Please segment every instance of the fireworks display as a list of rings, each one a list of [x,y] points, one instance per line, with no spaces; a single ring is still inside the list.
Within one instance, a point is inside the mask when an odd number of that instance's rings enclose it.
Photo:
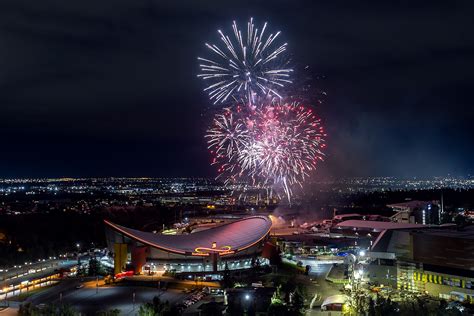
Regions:
[[[267,22],[260,29],[256,28],[251,18],[247,25],[246,37],[234,21],[232,25],[233,36],[229,37],[220,30],[218,32],[224,48],[219,47],[218,45],[205,43],[207,47],[211,50],[213,57],[207,58],[198,57],[201,72],[198,76],[210,84],[204,89],[214,103],[223,103],[232,98],[252,101],[255,95],[264,96],[264,95],[281,97],[277,90],[292,81],[290,79],[291,68],[286,68],[287,63],[282,57],[282,53],[286,52],[287,44],[276,44],[280,32],[267,34]]]
[[[315,169],[319,161],[323,160],[324,139],[326,135],[319,119],[308,106],[290,100],[295,100],[294,96],[290,95],[284,85],[292,83],[290,75],[293,71],[287,64],[284,53],[288,44],[277,44],[276,40],[281,32],[266,34],[267,23],[259,30],[250,19],[245,37],[233,21],[233,39],[218,30],[225,49],[213,44],[205,44],[211,51],[214,58],[199,58],[201,72],[198,76],[208,84],[205,90],[213,103],[225,104],[225,108],[215,115],[211,126],[205,136],[212,155],[212,164],[217,166],[218,176],[227,185],[248,185],[254,188],[264,189],[269,196],[285,196],[290,204],[295,186],[302,186]]]
[[[222,114],[217,114],[214,119],[213,125],[208,131],[207,137],[210,150],[214,154],[213,163],[218,166],[219,177],[223,177],[226,183],[233,183],[241,181],[250,180],[252,185],[259,187],[267,187],[276,192],[283,191],[290,202],[293,185],[301,185],[315,168],[317,163],[323,156],[321,149],[325,147],[324,140],[324,131],[320,121],[313,113],[311,109],[297,103],[281,103],[265,105],[254,110],[238,106],[235,111],[227,107]]]

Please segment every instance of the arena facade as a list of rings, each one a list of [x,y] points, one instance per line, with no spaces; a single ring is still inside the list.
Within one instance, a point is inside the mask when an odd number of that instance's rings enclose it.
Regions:
[[[224,270],[226,265],[230,270],[250,268],[253,260],[257,259],[264,264],[267,260],[260,257],[265,242],[268,238],[272,223],[268,217],[262,216],[252,216],[194,233],[178,235],[166,235],[136,230],[105,221],[107,242],[109,250],[113,253],[115,274],[132,270],[136,273],[150,273],[168,271],[179,273],[217,273]]]

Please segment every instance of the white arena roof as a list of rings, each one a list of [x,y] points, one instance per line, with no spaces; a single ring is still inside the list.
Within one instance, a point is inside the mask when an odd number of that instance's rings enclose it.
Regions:
[[[197,248],[202,248],[212,252],[213,245],[215,242],[215,252],[224,251],[221,249],[226,249],[234,253],[252,246],[259,242],[269,233],[272,223],[268,217],[262,216],[253,216],[195,233],[184,235],[166,235],[150,233],[137,230],[118,225],[108,221],[104,221],[106,225],[132,239],[153,247],[167,251],[180,254],[186,254],[195,253]]]

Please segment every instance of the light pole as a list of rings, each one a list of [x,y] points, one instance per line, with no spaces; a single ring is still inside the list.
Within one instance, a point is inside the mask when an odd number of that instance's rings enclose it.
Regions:
[[[79,266],[80,262],[80,256],[79,251],[80,253],[80,244],[78,243],[76,243],[77,253],[77,261]]]
[[[9,306],[9,302],[7,300],[8,288],[6,287],[3,289],[5,293],[5,306]]]
[[[135,310],[135,301],[136,295],[134,291],[132,297],[133,306],[133,310]]]
[[[253,302],[250,302],[251,297],[250,294],[246,293],[244,296],[245,301],[244,304],[245,304],[244,309],[245,313],[246,311],[247,313],[250,308],[250,304]]]

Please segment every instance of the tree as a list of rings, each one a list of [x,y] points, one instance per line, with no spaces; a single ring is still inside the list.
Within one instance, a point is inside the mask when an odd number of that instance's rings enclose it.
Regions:
[[[62,304],[56,310],[56,314],[54,315],[63,316],[74,316],[78,315],[78,312],[74,309],[71,306]]]
[[[299,287],[297,287],[295,291],[292,294],[292,303],[290,309],[291,312],[295,315],[301,315],[303,314],[304,306],[304,301],[305,299]]]
[[[305,272],[304,273],[305,275],[309,275],[309,273],[311,270],[311,266],[310,265],[306,265],[305,268]]]
[[[279,302],[273,302],[271,303],[268,309],[268,315],[271,316],[283,316],[288,315],[289,312],[287,307],[281,301]]]
[[[261,265],[260,259],[257,257],[255,263],[255,268],[258,270],[256,271],[260,271]]]
[[[77,270],[77,274],[78,276],[82,276],[86,275],[86,271],[84,267],[85,266],[81,264],[81,265],[78,266]]]
[[[386,315],[388,316],[392,315],[396,315],[395,309],[395,305],[394,304],[391,300],[390,298],[386,298],[388,299],[384,300],[384,304],[382,307],[382,315]]]
[[[222,312],[225,308],[223,304],[224,303],[216,303],[215,301],[211,301],[211,302],[203,304],[199,307],[200,311],[200,315],[205,316],[222,316]]]
[[[224,271],[223,275],[222,284],[224,288],[229,288],[233,286],[233,283],[231,277],[229,268],[227,262],[225,264]]]
[[[416,299],[417,303],[416,304],[418,308],[417,313],[419,316],[423,316],[428,315],[427,310],[427,308],[424,300],[418,297]]]
[[[374,300],[370,297],[369,296],[368,311],[368,316],[375,316],[376,312],[375,314],[375,305]]]
[[[90,276],[96,276],[102,274],[103,271],[102,271],[100,262],[96,259],[95,258],[91,258],[89,261],[89,265],[88,274]]]
[[[375,304],[375,315],[378,316],[383,316],[382,309],[383,309],[384,301],[385,299],[381,296],[377,294]]]
[[[152,303],[146,303],[142,305],[141,305],[139,309],[138,314],[140,316],[155,316],[155,311]]]
[[[33,315],[33,312],[34,308],[31,303],[27,303],[25,304],[21,304],[19,307],[18,315],[21,316],[28,316]]]
[[[39,308],[29,303],[25,304],[21,304],[19,308],[18,315],[23,316],[50,316],[54,315],[61,316],[74,316],[78,315],[77,311],[70,306],[66,304],[57,305],[51,304],[47,305],[43,308]]]
[[[442,299],[440,302],[439,307],[437,311],[437,315],[439,316],[446,315],[446,310],[448,305],[446,300]]]
[[[95,314],[98,316],[116,316],[120,315],[120,310],[116,309],[111,309],[113,310],[100,311]]]
[[[155,296],[152,302],[146,303],[140,306],[138,314],[140,316],[157,316],[176,315],[177,311],[173,308],[171,308],[169,303],[168,301],[162,302],[159,296]]]
[[[466,225],[466,217],[460,214],[458,214],[455,218],[454,220],[456,225],[459,230],[463,229]]]

